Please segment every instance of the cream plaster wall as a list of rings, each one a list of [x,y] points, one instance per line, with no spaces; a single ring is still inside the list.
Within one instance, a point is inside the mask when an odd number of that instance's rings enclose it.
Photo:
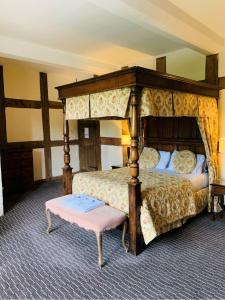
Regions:
[[[52,172],[53,176],[57,176],[62,175],[62,168],[64,164],[63,156],[64,152],[63,151],[63,147],[59,146],[61,147],[53,147],[51,148],[52,162]],[[77,145],[72,145],[71,147],[70,145],[71,163],[71,167],[73,168],[73,172],[79,171],[79,150]]]
[[[49,110],[50,120],[50,134],[51,140],[62,140],[63,136],[63,114],[62,110],[58,109],[51,109]],[[77,125],[77,121],[75,120],[71,120],[70,122],[69,120],[70,139],[77,139],[78,137]]]
[[[167,60],[166,59],[167,65],[167,73],[192,79],[195,80],[203,80],[205,76],[205,57],[204,55],[200,53],[187,48],[186,48],[172,52],[166,54]]]
[[[52,101],[57,101],[58,99],[58,91],[54,88],[61,85],[66,84],[73,82],[75,82],[77,78],[77,80],[81,80],[91,76],[91,75],[88,76],[82,73],[77,74],[75,71],[73,73],[71,70],[63,71],[59,69],[53,72],[49,71],[48,74],[48,81],[49,95],[49,99]]]
[[[63,136],[63,111],[59,109],[49,109],[50,127],[50,136],[51,140],[62,140]]]
[[[123,163],[123,158],[122,147],[120,146],[105,145],[101,145],[101,154],[102,170],[106,170],[111,169],[112,164],[113,165],[122,165]],[[101,120],[100,123],[100,136],[103,137],[110,137],[121,138],[122,132],[122,121],[118,120]]]
[[[100,123],[100,136],[105,137],[110,137],[121,138],[122,132],[122,121],[118,120],[101,120]]]
[[[102,166],[102,170],[110,170],[112,165],[122,165],[123,163],[122,150],[122,146],[121,146],[102,145],[101,146],[101,152]]]
[[[45,164],[44,149],[33,149],[33,161],[34,175],[34,179],[35,181],[40,180],[44,178],[46,178],[45,169]]]
[[[43,140],[42,118],[42,114],[40,109],[16,108],[6,108],[6,117],[7,139],[8,142],[17,142],[26,141]]]
[[[4,83],[5,97],[10,98],[22,99],[26,100],[39,100],[40,98],[39,74],[37,69],[33,68],[30,64],[17,61],[13,60],[0,58],[0,63],[4,68]]]

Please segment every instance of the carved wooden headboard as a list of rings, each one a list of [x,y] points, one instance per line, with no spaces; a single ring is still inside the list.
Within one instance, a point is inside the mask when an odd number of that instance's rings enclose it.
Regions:
[[[143,119],[144,135],[144,145],[148,147],[152,147],[158,150],[170,151],[171,152],[174,150],[183,150],[187,149],[192,151],[195,153],[205,154],[205,150],[198,126],[196,118],[190,117],[147,117]]]

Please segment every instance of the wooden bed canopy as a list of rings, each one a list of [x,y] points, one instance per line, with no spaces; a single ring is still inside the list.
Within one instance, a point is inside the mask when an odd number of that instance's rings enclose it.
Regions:
[[[138,163],[139,155],[138,153],[140,128],[141,120],[139,110],[140,99],[143,88],[147,88],[164,89],[200,95],[208,97],[213,97],[218,99],[219,95],[219,91],[218,86],[202,82],[195,81],[171,75],[166,74],[140,67],[132,67],[126,69],[99,76],[73,83],[57,87],[59,95],[59,99],[62,100],[64,110],[64,164],[63,171],[64,193],[68,194],[72,193],[72,169],[70,165],[69,129],[69,124],[66,118],[66,99],[69,98],[123,88],[130,88],[130,123],[131,149],[130,160],[131,158],[130,173],[131,177],[128,183],[129,197],[129,213],[130,243],[131,253],[136,255],[142,251],[144,245],[140,227],[141,190],[141,183],[139,180],[139,167]],[[196,142],[192,141],[193,145]]]

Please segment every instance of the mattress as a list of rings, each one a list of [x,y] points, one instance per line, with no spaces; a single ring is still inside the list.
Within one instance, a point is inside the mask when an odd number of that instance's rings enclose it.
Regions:
[[[196,175],[194,174],[179,174],[174,171],[163,169],[165,170],[156,170],[155,168],[155,172],[157,172],[167,174],[172,176],[176,176],[187,179],[191,182],[193,190],[194,191],[198,191],[207,187],[208,187],[209,183],[209,180],[208,173],[204,173]]]

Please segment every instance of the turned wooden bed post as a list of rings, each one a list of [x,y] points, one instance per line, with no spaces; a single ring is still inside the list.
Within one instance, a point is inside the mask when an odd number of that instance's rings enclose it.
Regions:
[[[67,119],[66,121],[66,99],[64,98],[62,99],[63,109],[63,120],[64,124],[63,125],[64,145],[64,158],[63,177],[64,191],[64,195],[71,194],[72,192],[72,169],[70,165],[70,155],[69,136],[69,123]]]
[[[138,162],[139,156],[138,152],[139,130],[140,126],[139,125],[140,121],[139,112],[139,102],[141,94],[141,88],[134,86],[131,90],[131,127],[130,131],[131,137],[131,147],[130,160],[131,158],[130,170],[131,178],[128,183],[129,193],[129,218],[130,240],[130,250],[133,255],[138,255],[143,249],[143,239],[141,231],[140,222],[141,195],[141,183],[138,178],[139,174],[139,166]]]

